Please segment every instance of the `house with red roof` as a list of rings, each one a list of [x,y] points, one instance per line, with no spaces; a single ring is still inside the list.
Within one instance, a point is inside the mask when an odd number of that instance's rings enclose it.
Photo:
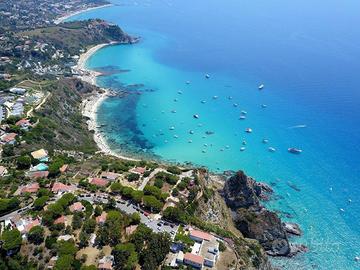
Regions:
[[[60,182],[55,182],[53,185],[52,189],[51,189],[53,193],[61,193],[72,192],[76,190],[76,186],[72,185],[66,185]]]
[[[33,172],[29,172],[27,173],[27,177],[31,178],[32,179],[36,179],[47,178],[49,174],[49,172],[47,171],[35,171]]]
[[[145,173],[146,169],[145,167],[136,167],[132,169],[131,172],[134,173],[139,174],[141,175]]]
[[[20,120],[14,124],[24,130],[26,130],[31,126],[32,126],[29,120],[27,119],[22,119]]]
[[[107,213],[106,212],[102,212],[102,214],[100,216],[96,217],[96,223],[99,224],[104,224],[105,222],[107,217]]]
[[[85,208],[81,203],[82,202],[76,202],[70,206],[69,207],[70,211],[73,212],[82,212],[86,209]]]
[[[27,185],[19,187],[17,191],[13,194],[16,195],[27,193],[36,193],[40,188],[39,184],[36,181],[35,183],[31,183]]]
[[[207,241],[212,241],[214,237],[210,234],[199,230],[191,229],[190,231],[190,235],[189,235],[191,239],[197,242],[203,242],[204,240]]]
[[[89,182],[90,184],[95,185],[101,187],[105,187],[109,182],[107,180],[100,178],[91,178]]]
[[[15,133],[4,133],[6,134],[2,135],[0,139],[3,144],[15,144],[16,140],[16,138],[17,134]]]
[[[189,253],[185,253],[184,256],[183,260],[184,264],[189,265],[198,269],[202,269],[204,261],[203,257],[195,254]]]
[[[66,217],[65,216],[61,216],[55,220],[54,223],[55,224],[65,224],[66,220]]]

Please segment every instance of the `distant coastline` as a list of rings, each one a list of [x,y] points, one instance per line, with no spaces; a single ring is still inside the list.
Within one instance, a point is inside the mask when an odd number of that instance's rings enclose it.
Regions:
[[[88,8],[73,12],[62,16],[54,20],[54,24],[58,24],[62,23],[66,20],[73,16],[89,11],[104,8],[109,7],[115,5],[113,4],[106,4],[104,5],[93,7]]]

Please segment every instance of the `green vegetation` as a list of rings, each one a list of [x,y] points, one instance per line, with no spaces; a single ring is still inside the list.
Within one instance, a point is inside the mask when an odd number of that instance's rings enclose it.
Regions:
[[[179,178],[178,177],[178,176],[164,172],[158,172],[155,176],[155,180],[158,179],[160,179],[164,181],[165,182],[166,182],[171,185],[175,185],[177,182]],[[180,172],[181,174],[181,171]]]
[[[33,226],[35,227],[31,228],[29,232],[27,237],[30,242],[36,245],[40,245],[44,240],[44,228],[40,226]]]

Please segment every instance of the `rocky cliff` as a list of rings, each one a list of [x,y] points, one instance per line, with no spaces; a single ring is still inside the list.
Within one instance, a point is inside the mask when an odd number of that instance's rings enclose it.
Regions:
[[[304,250],[304,247],[293,246],[289,243],[288,236],[289,233],[296,234],[301,230],[297,227],[291,226],[291,228],[281,221],[277,214],[264,208],[260,203],[261,200],[268,199],[270,194],[272,193],[272,189],[268,185],[257,182],[253,179],[245,175],[244,171],[239,171],[232,176],[226,181],[223,192],[224,199],[229,207],[233,210],[235,226],[241,231],[244,236],[250,238],[258,240],[269,256],[291,256],[301,250]]]

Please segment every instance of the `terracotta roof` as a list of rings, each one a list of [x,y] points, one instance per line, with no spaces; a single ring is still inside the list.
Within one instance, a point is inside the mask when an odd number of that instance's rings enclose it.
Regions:
[[[67,192],[72,191],[76,189],[76,187],[72,185],[66,185],[60,182],[55,182],[57,183],[54,183],[52,188],[52,192],[56,193],[59,192]]]
[[[29,184],[25,186],[21,189],[21,193],[27,193],[25,192],[32,193],[36,193],[39,189],[40,187],[38,183],[33,183]]]
[[[195,254],[190,253],[186,253],[185,255],[184,253],[184,260],[190,261],[195,263],[198,264],[202,265],[204,261],[203,257]]]
[[[58,218],[54,221],[54,224],[59,224],[64,223],[64,225],[66,220],[65,216],[62,216]]]
[[[27,119],[22,119],[18,121],[18,123],[17,121],[15,125],[17,126],[30,125],[30,121]]]
[[[96,217],[96,222],[99,223],[103,223],[105,222],[107,217],[107,213],[105,212],[103,212],[100,216]]]
[[[37,172],[32,172],[28,173],[27,177],[28,175],[28,177],[33,179],[46,178],[48,177],[49,173],[48,171],[35,171]]]
[[[141,174],[145,174],[144,173],[146,170],[146,168],[142,167],[137,167],[133,169],[132,172]]]
[[[80,202],[75,202],[77,203],[72,204],[69,208],[71,212],[79,211],[83,211],[84,207]]]
[[[4,136],[0,139],[4,142],[7,143],[12,141],[16,139],[14,138],[18,135],[15,133],[7,133],[9,134],[4,134]]]
[[[90,180],[90,184],[92,184],[98,186],[106,186],[108,183],[108,181],[104,179],[98,178],[93,178]]]
[[[48,155],[47,151],[43,149],[40,149],[36,151],[33,151],[31,154],[34,159],[41,159],[47,157]]]
[[[191,230],[190,232],[190,236],[191,236],[205,240],[210,241],[214,238],[213,237],[211,234],[201,231],[197,230]]]
[[[38,219],[36,219],[32,221],[27,224],[24,229],[24,232],[29,232],[31,229],[32,228],[35,226],[41,225],[40,224],[40,220]]]

